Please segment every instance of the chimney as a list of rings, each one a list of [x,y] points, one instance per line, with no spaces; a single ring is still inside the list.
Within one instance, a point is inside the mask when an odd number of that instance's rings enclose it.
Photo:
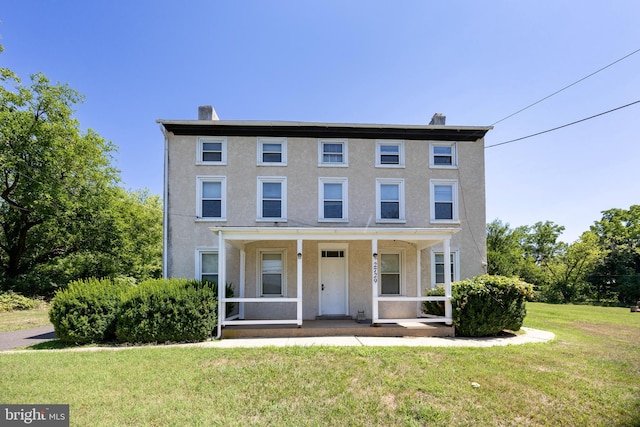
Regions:
[[[445,125],[446,123],[446,116],[445,116],[441,113],[435,113],[432,118],[429,124],[430,125]]]
[[[198,120],[219,120],[219,119],[215,110],[211,105],[206,105],[202,106],[198,106]]]

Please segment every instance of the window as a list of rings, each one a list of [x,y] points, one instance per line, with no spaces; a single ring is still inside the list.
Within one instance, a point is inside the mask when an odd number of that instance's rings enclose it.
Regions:
[[[258,177],[258,207],[257,214],[258,220],[267,221],[286,221],[287,214],[286,193],[286,177]]]
[[[435,285],[433,286],[445,284],[444,273],[445,269],[444,260],[444,253],[438,252],[432,252],[432,283]],[[459,280],[457,272],[458,272],[458,264],[457,266],[458,252],[456,251],[450,251],[450,260],[451,282]]]
[[[213,164],[226,165],[227,161],[227,154],[226,150],[227,142],[225,138],[213,138],[209,137],[205,138],[198,138],[198,146],[196,164]]]
[[[257,162],[258,165],[265,165],[267,166],[272,165],[285,166],[287,163],[287,140],[284,138],[258,138],[258,147],[257,151],[258,155]]]
[[[458,222],[457,189],[457,181],[445,180],[431,180],[431,222]]]
[[[376,180],[376,208],[377,222],[405,222],[404,201],[404,180],[400,179],[384,179],[380,178]]]
[[[376,167],[405,167],[404,152],[404,141],[376,141]]]
[[[197,177],[197,202],[196,215],[197,219],[216,220],[222,221],[226,220],[226,177]]]
[[[347,178],[319,178],[319,211],[318,215],[319,221],[347,221],[348,217],[347,200],[348,202],[347,189]]]
[[[281,296],[285,295],[285,277],[284,272],[286,271],[285,264],[285,250],[279,250],[275,251],[267,250],[259,250],[260,268],[259,280],[260,282],[261,296]]]
[[[319,166],[348,166],[348,148],[346,140],[319,140],[318,146],[319,148]]]
[[[218,253],[214,252],[198,251],[197,257],[199,264],[197,267],[197,273],[200,280],[206,280],[211,282],[218,283]]]
[[[453,168],[457,167],[456,144],[455,142],[453,143],[430,143],[430,167],[437,168]]]
[[[380,253],[381,260],[380,275],[380,295],[401,295],[401,264],[402,260],[401,253]]]

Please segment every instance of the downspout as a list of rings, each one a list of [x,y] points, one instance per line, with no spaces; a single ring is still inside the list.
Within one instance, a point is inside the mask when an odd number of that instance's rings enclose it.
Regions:
[[[165,128],[161,124],[161,129],[164,136],[164,162],[163,195],[163,253],[162,257],[163,273],[163,278],[168,278],[168,228],[169,224],[168,207],[168,197],[169,193],[168,182],[168,164],[169,160],[168,137]]]

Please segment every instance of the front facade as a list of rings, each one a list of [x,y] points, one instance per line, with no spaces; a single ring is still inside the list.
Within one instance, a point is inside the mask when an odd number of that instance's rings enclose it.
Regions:
[[[238,121],[222,121],[210,115],[201,120],[181,121],[160,120],[165,137],[164,276],[210,279],[220,284],[232,283],[234,298],[220,297],[220,325],[297,323],[320,316],[343,316],[370,319],[373,323],[398,322],[405,320],[451,322],[450,282],[486,272],[484,160],[483,136],[491,128],[436,125],[419,126]],[[421,312],[422,300],[437,299],[445,300],[445,317],[428,316]],[[446,297],[424,297],[424,291],[439,284],[445,285]],[[225,313],[229,302],[233,303],[233,312]]]

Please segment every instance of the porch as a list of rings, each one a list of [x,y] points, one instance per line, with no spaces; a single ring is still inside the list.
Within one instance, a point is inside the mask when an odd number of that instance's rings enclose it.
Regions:
[[[342,320],[305,320],[300,327],[296,325],[234,325],[226,326],[222,331],[222,338],[278,338],[301,337],[350,336],[373,337],[454,337],[454,327],[449,325],[433,323],[427,324],[416,322],[386,323],[375,326],[365,323],[359,323],[352,319]]]

